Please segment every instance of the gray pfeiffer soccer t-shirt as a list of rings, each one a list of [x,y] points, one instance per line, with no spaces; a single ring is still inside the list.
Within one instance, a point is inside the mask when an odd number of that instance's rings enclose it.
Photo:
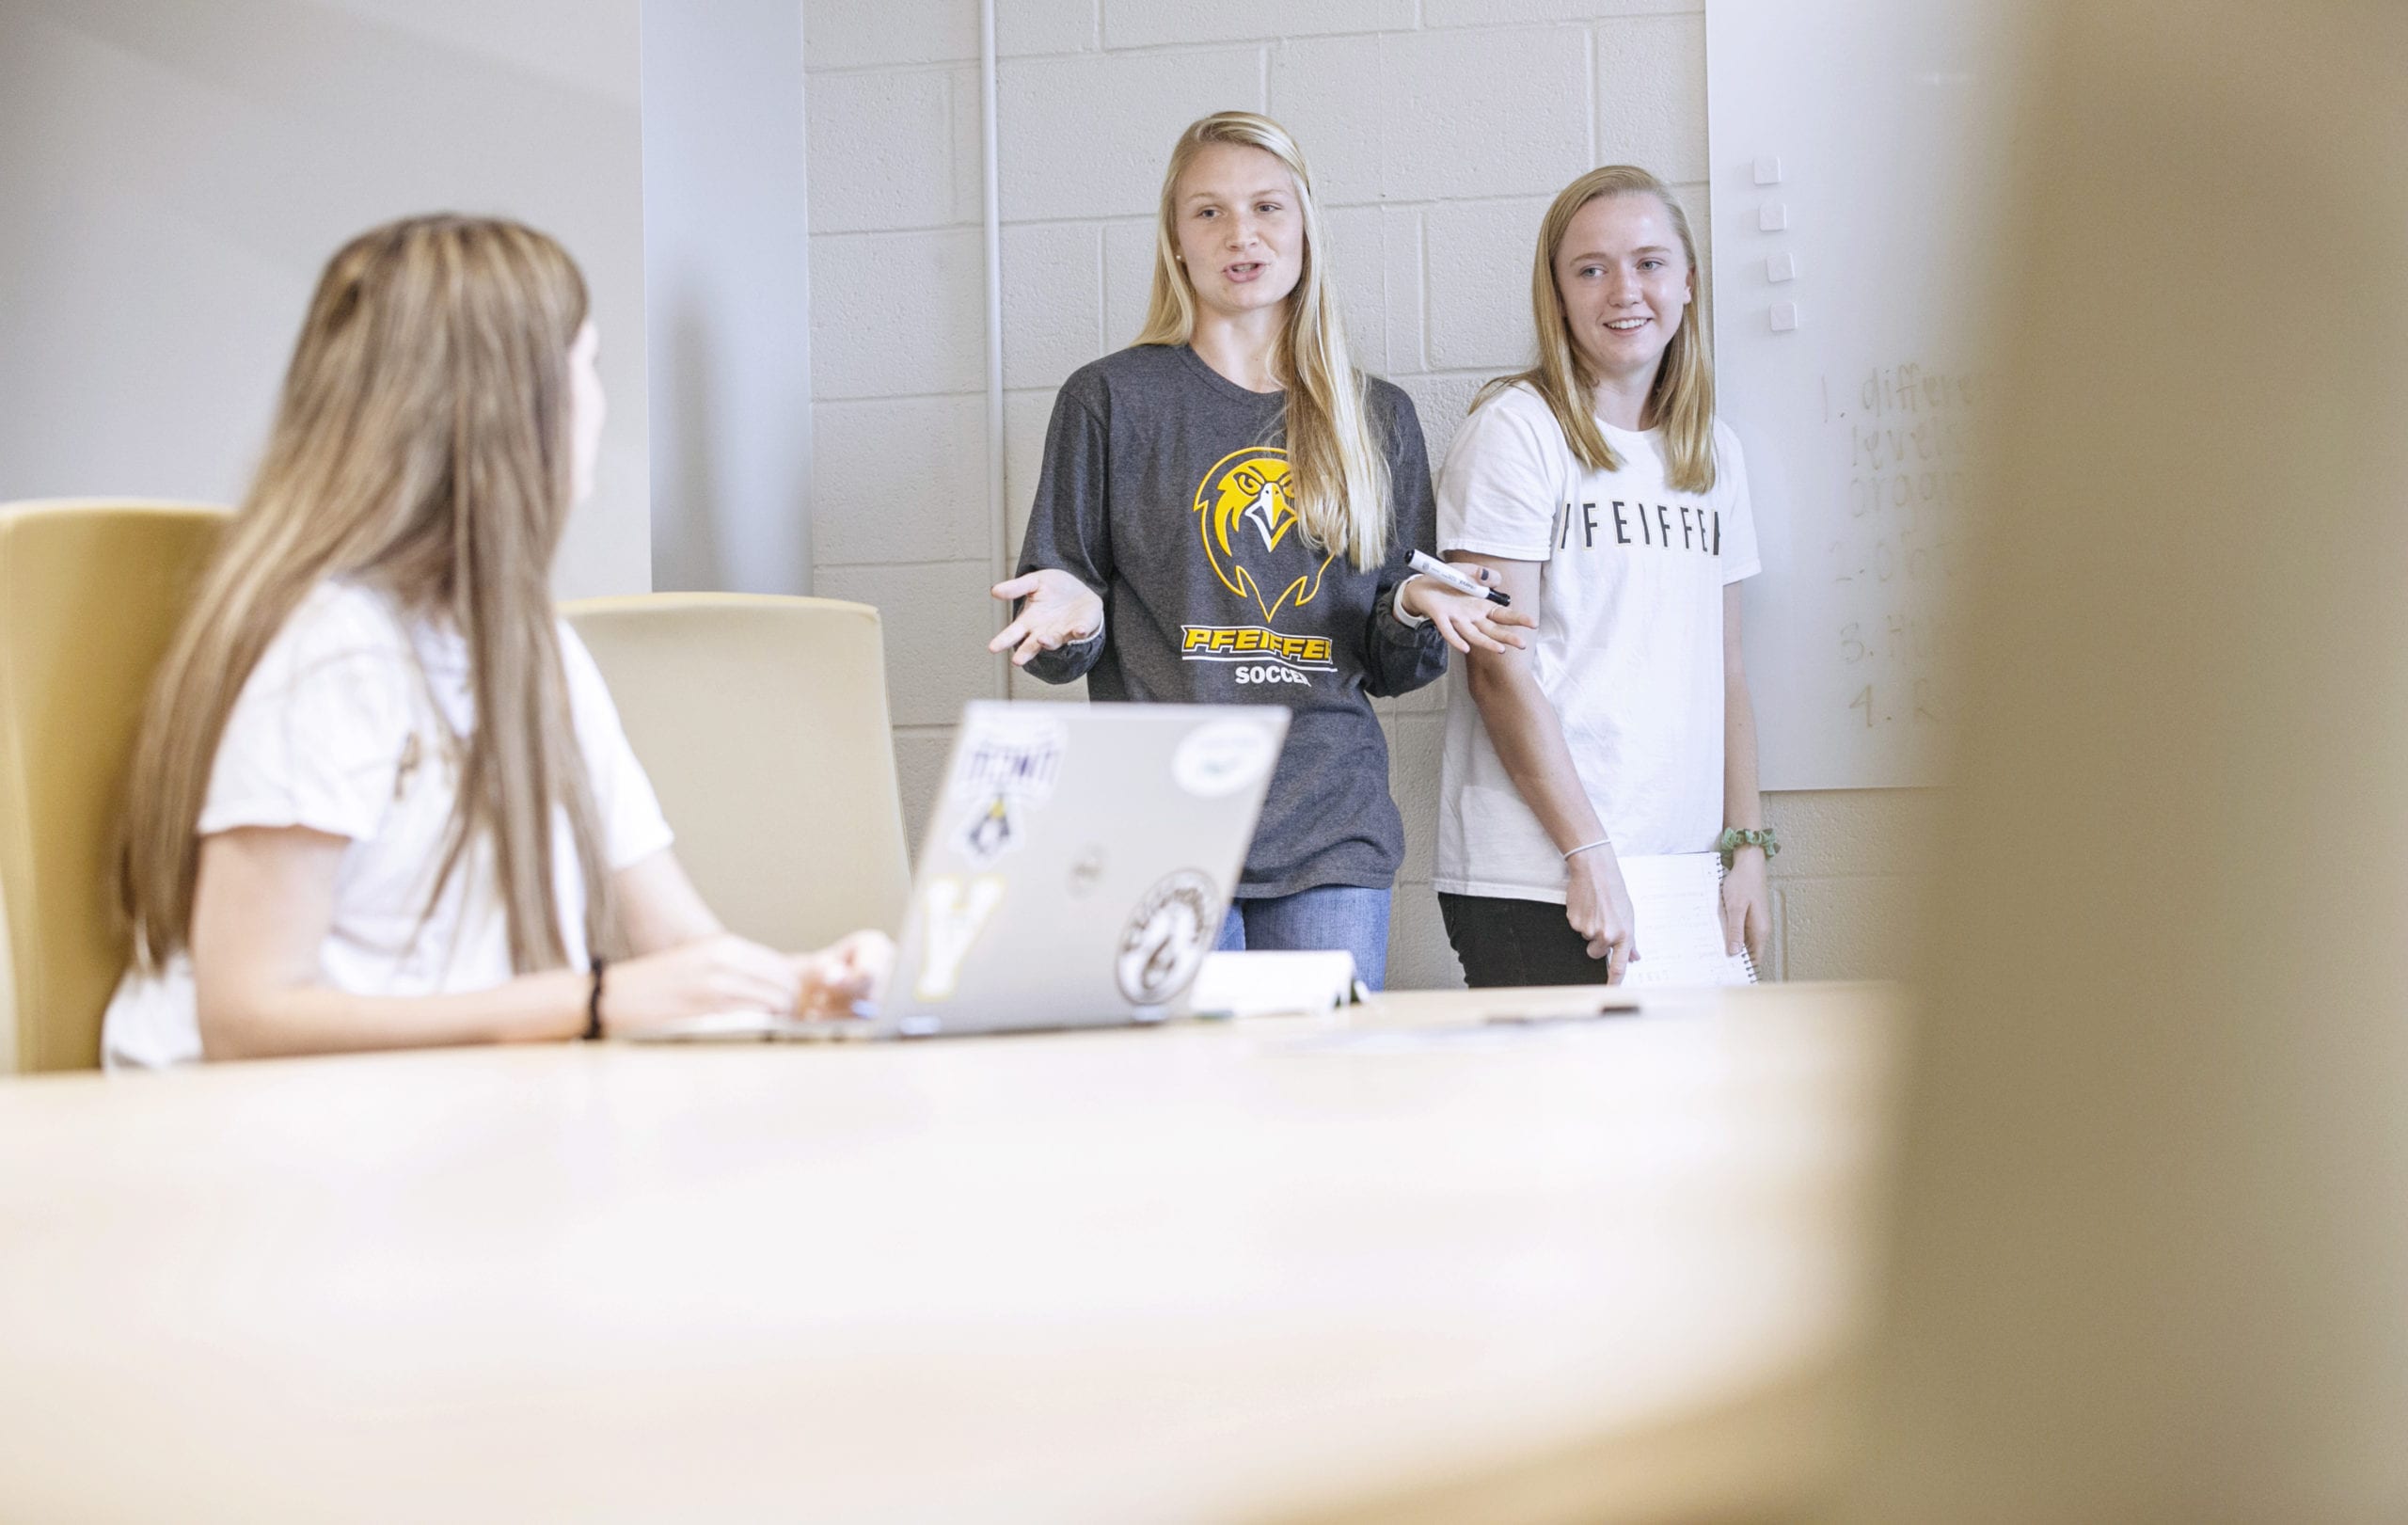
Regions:
[[[1447,646],[1433,626],[1404,627],[1389,612],[1413,549],[1432,544],[1434,513],[1425,448],[1410,398],[1376,378],[1368,387],[1374,435],[1384,442],[1395,515],[1386,564],[1368,573],[1307,539],[1291,497],[1282,433],[1285,394],[1251,392],[1217,373],[1187,346],[1131,347],[1085,366],[1064,382],[1055,404],[1019,570],[1062,568],[1095,589],[1106,602],[1105,628],[1094,639],[1037,657],[1026,670],[1049,683],[1086,676],[1095,701],[1286,704],[1294,714],[1236,894],[1265,898],[1326,885],[1388,888],[1404,855],[1401,821],[1389,791],[1386,747],[1368,697],[1409,692],[1445,672]]]

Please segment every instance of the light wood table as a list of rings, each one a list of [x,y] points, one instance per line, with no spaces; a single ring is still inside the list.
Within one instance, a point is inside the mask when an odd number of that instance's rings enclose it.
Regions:
[[[1400,995],[1347,1014],[1054,1037],[824,1047],[565,1046],[221,1066],[165,1076],[36,1078],[0,1083],[0,1519],[745,1519],[1092,1521],[1737,1518],[1811,1493],[1824,1478],[1829,1375],[1858,1331],[1864,1231],[1899,997],[1881,987],[1807,986],[1655,997],[1644,1018],[1518,1028],[1483,1025],[1482,1012],[1578,1010],[1595,992]]]

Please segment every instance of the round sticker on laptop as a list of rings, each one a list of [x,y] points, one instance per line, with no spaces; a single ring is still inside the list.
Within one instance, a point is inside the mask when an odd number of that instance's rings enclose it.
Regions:
[[[1172,767],[1175,780],[1181,788],[1194,795],[1211,798],[1226,796],[1256,782],[1269,771],[1275,760],[1278,742],[1261,724],[1243,721],[1219,720],[1202,724],[1183,738],[1175,751]]]
[[[1116,973],[1119,990],[1131,1003],[1143,1007],[1165,1004],[1193,982],[1205,955],[1218,937],[1221,898],[1210,876],[1190,868],[1170,874],[1149,890],[1130,915],[1116,951]]]

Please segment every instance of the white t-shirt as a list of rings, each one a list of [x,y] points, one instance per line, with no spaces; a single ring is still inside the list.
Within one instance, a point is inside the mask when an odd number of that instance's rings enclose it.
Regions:
[[[1542,621],[1530,643],[1533,671],[1556,712],[1583,786],[1618,853],[1643,854],[1709,850],[1723,828],[1723,587],[1760,571],[1744,462],[1735,435],[1716,421],[1717,485],[1703,495],[1671,489],[1660,435],[1603,426],[1623,469],[1592,472],[1577,460],[1547,405],[1526,386],[1489,398],[1459,431],[1436,485],[1439,548],[1541,564]],[[1443,763],[1435,886],[1440,892],[1562,902],[1567,897],[1561,857],[1505,770],[1465,685],[1450,692]]]
[[[329,580],[312,590],[266,648],[229,714],[196,830],[201,837],[240,827],[304,827],[351,839],[337,872],[332,920],[320,950],[322,982],[358,994],[418,996],[487,989],[513,978],[506,913],[499,897],[489,839],[472,841],[430,916],[427,908],[456,796],[458,765],[450,737],[472,732],[476,711],[466,640],[452,626],[404,618],[386,595],[357,584]],[[557,629],[575,729],[591,773],[605,850],[613,871],[667,848],[673,837],[591,655],[564,622]],[[128,969],[104,1016],[103,1056],[108,1067],[171,1065],[201,1057],[190,959],[179,953],[156,977]],[[553,830],[555,895],[570,965],[585,962],[584,892],[564,808],[558,807]]]

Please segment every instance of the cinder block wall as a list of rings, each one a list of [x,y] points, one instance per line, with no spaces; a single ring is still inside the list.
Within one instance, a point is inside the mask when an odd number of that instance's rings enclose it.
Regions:
[[[1135,336],[1150,279],[1153,210],[1164,156],[1181,126],[1216,108],[1266,110],[1296,133],[1314,167],[1336,274],[1358,358],[1412,393],[1437,462],[1482,380],[1529,362],[1528,276],[1537,221],[1555,190],[1594,163],[1640,162],[1674,183],[1701,236],[1707,237],[1703,14],[1696,0],[1241,0],[1207,8],[1177,0],[998,0],[1008,542],[1016,555],[1054,388],[1073,369]],[[1003,693],[1065,695],[1006,675],[982,647],[995,626],[987,589],[996,578],[983,473],[984,336],[977,12],[974,0],[806,0],[816,591],[884,610],[898,764],[912,833],[920,831],[961,702]],[[1767,807],[1789,848],[1776,865],[1776,970],[1788,977],[1847,977],[1898,973],[1916,861],[1937,818],[1931,799],[1906,790],[1776,795]],[[1390,979],[1398,987],[1461,983],[1429,889],[1445,685],[1382,707],[1410,848],[1396,898]]]

